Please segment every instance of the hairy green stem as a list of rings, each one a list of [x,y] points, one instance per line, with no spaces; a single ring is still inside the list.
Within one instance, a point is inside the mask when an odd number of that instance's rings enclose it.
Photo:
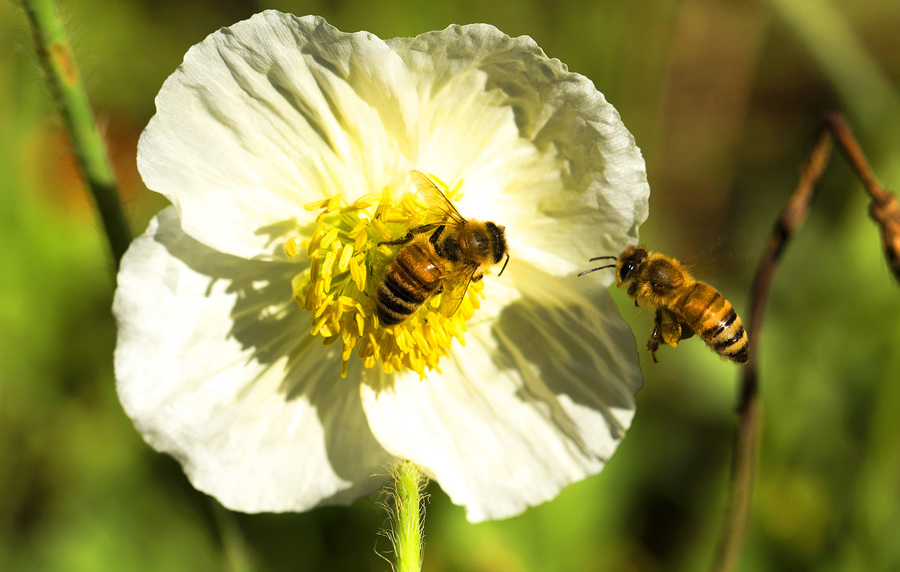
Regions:
[[[87,96],[61,23],[52,0],[21,0],[33,30],[38,54],[68,130],[71,143],[77,156],[81,170],[94,198],[96,206],[100,214],[116,267],[132,239],[123,213],[115,175],[108,157],[105,144],[96,125]]]
[[[424,477],[420,468],[411,462],[407,461],[397,467],[395,475],[396,494],[395,543],[397,562],[396,571],[401,572],[417,572],[421,571],[422,553],[423,509],[422,511]]]

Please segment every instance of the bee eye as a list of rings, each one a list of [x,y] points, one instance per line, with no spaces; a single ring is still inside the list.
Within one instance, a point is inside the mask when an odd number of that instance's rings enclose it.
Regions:
[[[626,279],[629,274],[635,269],[635,264],[632,262],[628,262],[623,265],[621,269],[620,274],[621,279]]]

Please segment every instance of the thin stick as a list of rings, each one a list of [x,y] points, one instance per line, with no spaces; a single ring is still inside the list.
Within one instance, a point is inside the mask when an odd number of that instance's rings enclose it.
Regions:
[[[869,214],[881,230],[882,246],[895,277],[900,281],[900,204],[894,194],[885,191],[878,182],[861,149],[843,118],[835,113],[825,116],[825,126],[803,172],[797,188],[775,225],[766,247],[753,283],[750,302],[749,341],[751,349],[750,358],[744,369],[737,410],[739,415],[728,498],[729,502],[723,534],[720,539],[712,569],[717,572],[725,572],[734,568],[739,556],[746,530],[751,502],[760,419],[759,385],[757,368],[764,311],[777,262],[789,239],[805,220],[814,189],[828,162],[832,138],[863,184],[871,199]]]
[[[878,182],[866,158],[843,118],[836,114],[826,115],[826,124],[834,137],[837,145],[862,182],[872,201],[869,208],[869,214],[879,227],[881,233],[882,247],[895,278],[900,282],[900,203],[895,195],[886,191]]]
[[[818,140],[807,164],[803,171],[797,188],[786,207],[776,222],[766,246],[753,282],[750,303],[750,318],[747,330],[751,349],[749,359],[744,368],[737,410],[738,422],[732,467],[732,475],[728,494],[729,502],[722,536],[719,542],[712,569],[717,572],[723,572],[733,569],[739,557],[747,526],[752,495],[760,419],[760,409],[757,366],[764,313],[771,283],[777,263],[789,239],[805,220],[814,188],[821,176],[829,159],[831,147],[829,134],[823,131]]]
[[[858,143],[853,136],[849,127],[840,115],[832,113],[825,116],[826,127],[835,139],[837,145],[864,185],[866,190],[873,200],[884,202],[888,194],[878,182],[867,161]]]
[[[27,14],[34,33],[38,54],[66,124],[72,145],[78,158],[80,167],[97,206],[113,256],[116,268],[131,240],[131,235],[121,207],[116,179],[108,157],[105,144],[98,130],[77,68],[58,15],[51,0],[23,0],[22,4]]]

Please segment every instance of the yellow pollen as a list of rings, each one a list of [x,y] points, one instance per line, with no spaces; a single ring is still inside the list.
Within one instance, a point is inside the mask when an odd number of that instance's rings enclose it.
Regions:
[[[395,203],[389,187],[380,192],[363,195],[348,205],[339,195],[303,206],[308,211],[318,211],[315,228],[309,237],[291,236],[285,242],[285,253],[292,258],[305,254],[309,259],[309,267],[294,277],[292,283],[294,300],[310,314],[311,334],[321,336],[325,346],[341,341],[341,376],[346,377],[349,363],[355,352],[365,368],[380,366],[387,374],[411,369],[424,379],[429,370],[439,371],[439,360],[448,355],[454,337],[463,346],[467,322],[478,307],[483,285],[480,281],[471,283],[465,297],[454,315],[447,317],[440,313],[440,294],[434,296],[403,322],[389,327],[380,325],[375,306],[378,286],[388,266],[399,251],[409,245],[380,245],[404,236],[409,229],[424,224],[429,213],[411,192]],[[444,193],[454,201],[460,196],[461,181],[452,190],[435,178]]]

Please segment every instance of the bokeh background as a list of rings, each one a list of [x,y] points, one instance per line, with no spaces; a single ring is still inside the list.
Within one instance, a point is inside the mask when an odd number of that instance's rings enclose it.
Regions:
[[[444,2],[175,0],[61,0],[60,4],[122,185],[124,203],[135,234],[165,202],[145,189],[134,167],[137,137],[154,112],[153,96],[190,46],[214,31],[266,8],[322,15],[343,31],[368,30],[382,37],[407,36],[455,23],[489,22],[511,35],[529,34],[550,54],[591,79],[620,112],[645,154],[651,186],[651,216],[641,232],[644,245],[681,257],[746,313],[750,281],[768,231],[795,185],[825,110],[844,111],[886,188],[900,188],[900,2],[893,0],[647,0]],[[112,368],[115,328],[110,312],[114,280],[104,241],[38,67],[23,13],[14,1],[0,2],[0,570],[388,570],[388,542],[375,534],[386,521],[374,498],[303,514],[249,515],[230,513],[190,487],[176,462],[147,448],[117,403]],[[759,354],[764,417],[755,498],[740,570],[899,570],[900,553],[900,289],[890,278],[860,185],[835,153],[806,224],[790,245],[776,276]],[[603,473],[567,488],[558,498],[512,519],[471,526],[434,484],[426,522],[425,571],[673,571],[707,569],[722,525],[735,419],[737,368],[721,361],[694,339],[676,350],[662,349],[654,366],[642,350],[645,379],[633,428]],[[653,317],[614,293],[642,349]]]

